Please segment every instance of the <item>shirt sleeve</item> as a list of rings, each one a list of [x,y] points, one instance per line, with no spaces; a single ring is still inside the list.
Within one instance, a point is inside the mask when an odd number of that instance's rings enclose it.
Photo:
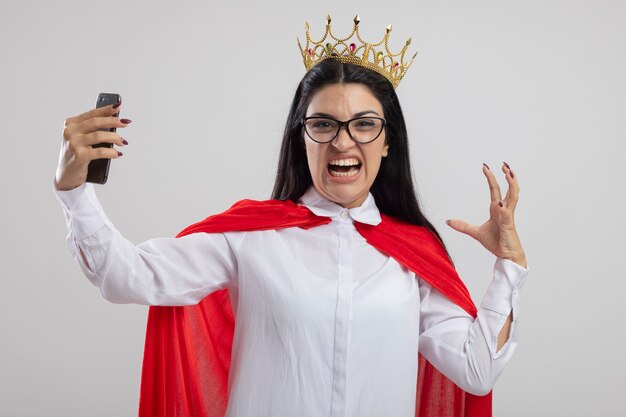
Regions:
[[[419,278],[421,303],[420,312],[420,331],[419,350],[430,363],[464,390],[475,395],[486,395],[493,387],[496,380],[512,356],[518,341],[518,322],[520,311],[520,291],[527,278],[528,270],[514,262],[503,258],[497,258],[493,270],[493,278],[482,301],[476,319],[452,302],[439,291]],[[497,349],[498,335],[510,313],[513,319],[507,340],[500,350]]]
[[[136,245],[125,238],[114,226],[104,212],[96,196],[93,184],[85,183],[73,190],[60,191],[53,187],[55,194],[63,209],[68,231],[66,238],[69,249],[86,277],[99,288],[104,298],[115,303],[132,303],[148,305],[194,305],[211,292],[230,286],[237,275],[237,260],[231,243],[225,234],[197,233],[178,238],[155,238]]]

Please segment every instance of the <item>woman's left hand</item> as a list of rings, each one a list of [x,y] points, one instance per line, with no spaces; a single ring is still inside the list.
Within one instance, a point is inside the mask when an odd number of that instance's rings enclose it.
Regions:
[[[491,216],[486,222],[479,226],[472,225],[462,220],[455,219],[446,221],[448,225],[459,232],[467,234],[475,239],[491,252],[498,257],[509,259],[527,269],[526,258],[514,224],[514,211],[519,198],[519,185],[516,177],[507,164],[503,163],[502,168],[509,186],[504,200],[502,200],[500,188],[495,177],[486,164],[483,164],[483,172],[486,177],[490,189],[491,199],[489,212]]]

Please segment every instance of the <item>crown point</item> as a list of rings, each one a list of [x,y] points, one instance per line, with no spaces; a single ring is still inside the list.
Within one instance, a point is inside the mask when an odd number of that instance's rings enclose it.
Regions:
[[[357,25],[360,23],[360,18],[358,14],[357,14],[354,19],[354,24]]]
[[[330,25],[332,19],[331,18],[329,14],[328,14],[326,18],[326,24],[329,25]]]
[[[305,29],[308,33],[309,31],[309,24],[307,20],[305,23]]]
[[[412,59],[414,59],[417,55],[418,53],[417,52],[413,55]]]
[[[386,33],[388,34],[390,33],[392,29],[392,25],[390,23],[386,28]]]
[[[406,46],[407,46],[411,43],[412,39],[413,38],[409,38],[406,42]]]

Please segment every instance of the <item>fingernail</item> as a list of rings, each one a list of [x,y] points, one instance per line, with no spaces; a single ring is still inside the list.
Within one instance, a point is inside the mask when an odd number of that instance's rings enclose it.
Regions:
[[[128,141],[122,138],[122,142],[124,145],[128,145]]]
[[[119,102],[112,105],[113,110],[114,109],[117,109],[121,104],[121,102]]]
[[[503,207],[503,205],[502,201],[499,201],[498,204],[500,207]]]
[[[489,166],[485,163],[483,163],[484,166],[489,170],[490,170]]]
[[[447,225],[450,225],[450,220],[447,220],[445,221]]]
[[[514,178],[514,174],[512,170],[508,171],[510,172],[511,178]]]
[[[510,170],[510,166],[505,162],[502,163]]]
[[[120,123],[121,122],[125,124],[127,124],[131,123],[131,120],[129,119],[120,119]]]
[[[118,156],[123,156],[123,153],[118,151]]]

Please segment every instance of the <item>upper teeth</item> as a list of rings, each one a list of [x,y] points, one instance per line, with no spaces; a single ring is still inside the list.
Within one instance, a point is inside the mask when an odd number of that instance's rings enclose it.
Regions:
[[[351,166],[358,165],[359,161],[356,159],[344,159],[340,160],[332,160],[329,165],[347,166]]]

